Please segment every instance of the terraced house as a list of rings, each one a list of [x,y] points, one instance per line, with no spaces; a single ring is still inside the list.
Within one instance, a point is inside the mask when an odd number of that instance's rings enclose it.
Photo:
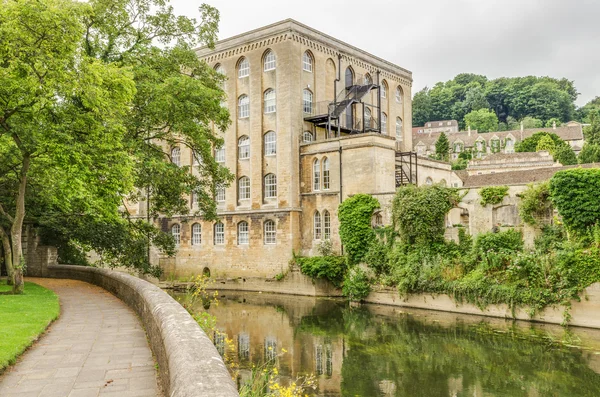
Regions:
[[[184,275],[201,273],[206,267],[213,275],[271,277],[285,269],[294,252],[310,255],[323,240],[331,240],[335,250],[341,250],[338,234],[337,207],[344,198],[357,193],[374,194],[386,207],[395,191],[396,151],[409,151],[412,147],[411,72],[293,20],[286,20],[220,41],[213,50],[204,47],[197,50],[198,56],[227,77],[224,86],[233,123],[224,134],[224,147],[215,148],[215,158],[235,174],[235,182],[217,193],[219,222],[210,222],[193,215],[194,199],[190,197],[190,214],[181,214],[164,221],[180,245],[176,258],[158,258],[167,274]],[[187,147],[171,147],[171,157],[183,165],[194,165],[193,155]],[[379,223],[386,216],[384,211],[375,218]]]

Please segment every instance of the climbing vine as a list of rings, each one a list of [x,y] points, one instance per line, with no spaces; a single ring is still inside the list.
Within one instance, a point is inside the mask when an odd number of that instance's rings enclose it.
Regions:
[[[509,188],[508,186],[491,186],[485,187],[480,189],[479,194],[481,198],[480,204],[484,207],[489,204],[494,205],[498,204],[502,202],[505,196],[507,196]]]
[[[553,207],[550,199],[549,182],[544,182],[536,185],[532,184],[528,185],[528,188],[518,196],[522,199],[519,204],[519,213],[524,222],[531,225],[537,225],[545,219],[552,211]]]
[[[348,256],[349,262],[355,264],[360,262],[368,250],[370,245],[375,238],[375,233],[371,225],[371,221],[374,210],[380,208],[379,202],[372,196],[365,194],[357,194],[347,199],[339,206],[338,215],[340,223],[339,233],[340,237]]]

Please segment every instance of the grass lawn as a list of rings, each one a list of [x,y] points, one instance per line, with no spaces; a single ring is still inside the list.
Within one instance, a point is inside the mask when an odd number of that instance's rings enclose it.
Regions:
[[[58,317],[60,310],[58,296],[53,292],[34,283],[25,282],[25,291],[24,295],[6,295],[0,294],[0,373],[9,365],[13,364],[15,360],[47,327],[50,323]],[[6,285],[6,280],[1,279],[0,284],[0,292],[10,291],[11,286]]]

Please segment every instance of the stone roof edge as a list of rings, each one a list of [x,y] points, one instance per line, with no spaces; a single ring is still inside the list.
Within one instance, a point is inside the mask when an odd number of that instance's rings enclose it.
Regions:
[[[210,52],[220,52],[229,50],[243,44],[248,35],[264,32],[253,40],[258,41],[267,37],[286,32],[294,32],[308,36],[313,40],[318,41],[323,44],[322,37],[334,42],[341,47],[343,54],[344,50],[349,55],[359,58],[362,62],[372,63],[381,68],[393,73],[409,79],[412,84],[412,72],[393,63],[383,59],[340,40],[290,18],[227,38],[217,41],[213,51],[206,46],[195,48],[194,51],[201,57],[207,56]]]

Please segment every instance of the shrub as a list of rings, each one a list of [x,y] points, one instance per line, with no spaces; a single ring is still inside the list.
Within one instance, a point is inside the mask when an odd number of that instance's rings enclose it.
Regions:
[[[371,290],[370,280],[366,273],[359,267],[355,266],[347,273],[344,279],[343,288],[342,290],[344,295],[350,300],[359,302],[368,296]]]
[[[459,242],[458,245],[460,250],[463,254],[467,253],[472,250],[473,242],[472,236],[464,229],[466,228],[459,228],[458,233],[458,238]]]
[[[507,196],[509,188],[508,186],[490,186],[488,187],[484,187],[479,190],[479,194],[481,198],[480,204],[484,207],[490,204],[494,205],[498,204],[502,202],[505,196]]]
[[[537,225],[539,221],[547,217],[552,213],[553,207],[550,199],[549,182],[543,182],[537,185],[529,184],[527,189],[520,196],[521,200],[519,204],[519,213],[524,222],[531,225]]]
[[[523,241],[521,232],[512,229],[496,233],[492,232],[478,235],[473,248],[477,254],[484,254],[488,252],[494,252],[498,253],[507,252],[518,252],[523,250]]]
[[[364,261],[368,266],[374,270],[377,275],[385,274],[389,273],[389,247],[377,238],[371,244],[367,252],[364,257]]]
[[[317,256],[315,257],[295,257],[295,262],[300,268],[302,273],[313,278],[323,278],[328,280],[337,287],[340,287],[347,269],[346,258],[342,256]]]
[[[560,225],[544,225],[542,228],[542,233],[534,241],[534,245],[537,251],[541,253],[547,253],[560,247],[562,243],[566,240],[566,234],[563,227]]]
[[[338,215],[340,222],[339,235],[351,263],[359,263],[366,253],[371,243],[375,238],[375,233],[371,225],[371,220],[374,210],[380,207],[379,201],[371,196],[366,194],[357,194],[347,199],[339,206]]]

